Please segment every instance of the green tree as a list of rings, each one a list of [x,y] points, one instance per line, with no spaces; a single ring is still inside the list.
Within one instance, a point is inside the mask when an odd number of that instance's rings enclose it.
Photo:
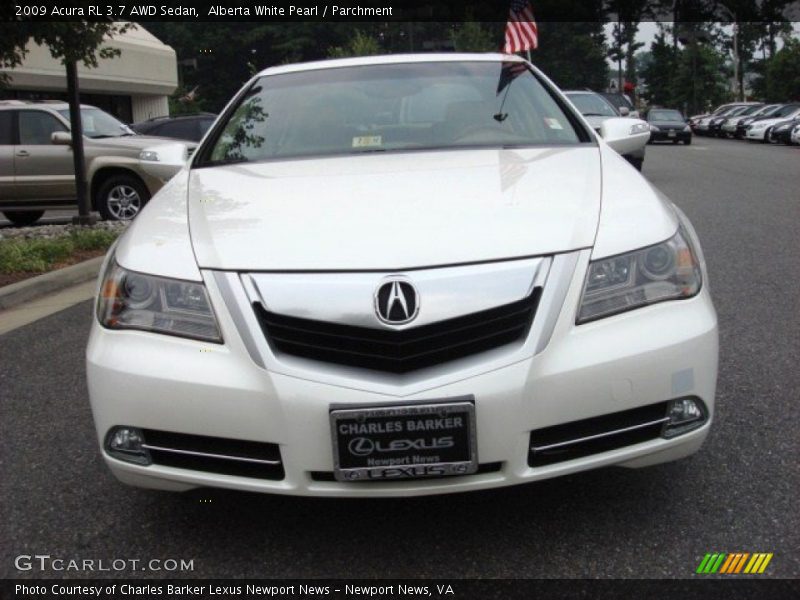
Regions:
[[[499,45],[493,31],[485,28],[481,23],[474,21],[465,21],[456,29],[452,30],[451,37],[455,51],[460,52],[488,52],[497,51]]]
[[[328,55],[332,58],[339,58],[355,56],[366,56],[380,54],[382,50],[375,38],[359,30],[357,30],[353,36],[345,46],[334,46],[328,49]]]
[[[79,217],[75,218],[75,223],[90,224],[92,220],[85,176],[85,165],[77,70],[77,63],[82,63],[87,67],[98,67],[98,59],[108,59],[120,55],[120,50],[103,44],[112,36],[125,32],[134,25],[128,23],[122,24],[108,21],[32,22],[3,22],[0,28],[0,65],[11,67],[19,65],[28,52],[28,43],[32,41],[49,49],[51,55],[65,66],[70,110],[71,133]]]
[[[764,93],[766,102],[783,102],[789,100],[800,100],[800,40],[787,38],[782,48],[766,63]]]
[[[640,73],[646,84],[647,91],[645,97],[649,103],[664,106],[677,106],[674,78],[679,58],[680,51],[672,45],[668,39],[669,32],[667,28],[660,24],[660,28],[651,44],[648,63],[643,65]]]
[[[590,22],[544,22],[538,24],[539,36],[539,48],[532,52],[532,62],[540,68],[563,89],[574,89],[589,88],[602,91],[607,87],[609,70],[606,58],[607,51],[604,31],[602,22]]]

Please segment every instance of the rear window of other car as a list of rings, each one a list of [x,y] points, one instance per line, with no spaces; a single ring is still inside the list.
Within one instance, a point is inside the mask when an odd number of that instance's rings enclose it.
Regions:
[[[196,166],[233,162],[267,160],[287,157],[318,156],[464,147],[512,147],[536,145],[574,144],[591,139],[579,131],[544,85],[521,63],[479,62],[433,62],[333,68],[265,76],[254,83],[209,142],[211,149],[204,149]]]
[[[682,114],[676,110],[662,110],[651,110],[648,114],[648,120],[655,121],[684,121]]]

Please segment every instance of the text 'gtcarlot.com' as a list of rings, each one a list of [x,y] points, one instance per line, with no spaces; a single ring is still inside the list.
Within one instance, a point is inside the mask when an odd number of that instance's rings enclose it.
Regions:
[[[38,570],[43,571],[83,571],[87,572],[132,571],[166,571],[173,572],[194,570],[194,560],[176,559],[124,559],[120,558],[110,559],[74,559],[55,557],[48,555],[20,555],[15,558],[14,564],[17,570],[24,571]]]

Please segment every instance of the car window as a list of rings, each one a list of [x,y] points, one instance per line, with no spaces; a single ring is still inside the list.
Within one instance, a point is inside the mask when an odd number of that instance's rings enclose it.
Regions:
[[[569,99],[584,116],[600,116],[615,117],[619,115],[614,108],[603,98],[596,94],[581,93],[577,94],[567,94]]]
[[[197,139],[198,142],[202,138],[214,122],[215,119],[211,118],[206,119],[201,119],[199,122],[199,136]]]
[[[651,110],[648,115],[648,119],[652,121],[682,121],[684,120],[682,115],[679,111],[675,110]]]
[[[0,145],[13,145],[13,140],[12,117],[14,113],[11,111],[0,111]]]
[[[464,147],[495,147],[578,143],[583,139],[555,100],[534,75],[520,63],[480,62],[432,62],[351,67],[296,72],[262,77],[255,82],[223,125],[219,134],[209,141],[211,150],[202,152],[198,164],[262,160],[285,157],[316,156]]]
[[[97,139],[126,136],[133,133],[129,127],[111,115],[99,109],[91,107],[82,107],[80,110],[82,127],[84,135],[90,138]],[[70,113],[68,109],[58,111],[67,121],[71,120]]]
[[[18,112],[19,134],[19,140],[21,145],[47,145],[51,144],[51,134],[55,132],[67,131],[67,128],[58,120],[54,116],[42,111],[34,111],[27,110]]]
[[[182,119],[164,123],[154,130],[155,135],[187,140],[197,140],[197,125],[195,119]]]

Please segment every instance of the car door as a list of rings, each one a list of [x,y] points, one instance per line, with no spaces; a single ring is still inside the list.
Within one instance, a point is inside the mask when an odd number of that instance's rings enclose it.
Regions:
[[[16,195],[20,201],[29,202],[68,200],[74,200],[76,196],[72,148],[67,145],[54,145],[51,141],[51,134],[60,131],[67,131],[67,127],[53,115],[46,111],[31,109],[17,110],[18,139],[14,154]]]
[[[0,203],[14,200],[14,151],[13,120],[15,116],[14,111],[8,110],[0,111]]]

